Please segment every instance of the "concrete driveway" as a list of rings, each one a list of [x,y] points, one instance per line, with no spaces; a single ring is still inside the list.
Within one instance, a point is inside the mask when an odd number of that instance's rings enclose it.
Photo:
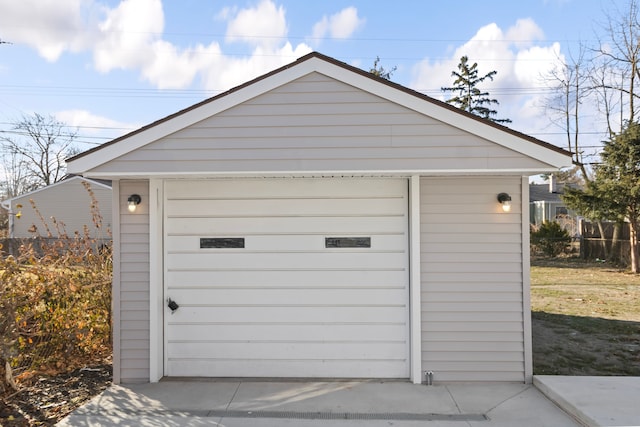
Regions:
[[[559,427],[580,425],[532,385],[516,384],[455,384],[428,386],[411,384],[406,382],[373,380],[363,381],[312,382],[195,380],[183,381],[169,380],[153,384],[113,386],[58,424],[64,426],[207,426],[233,427],[254,426],[262,427],[289,426],[311,427],[320,426],[414,427],[421,426],[472,427],[509,426],[546,426]]]

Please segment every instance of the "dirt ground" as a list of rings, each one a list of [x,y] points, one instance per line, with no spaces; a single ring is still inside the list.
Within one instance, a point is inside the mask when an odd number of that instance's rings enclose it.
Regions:
[[[109,363],[76,370],[60,376],[41,376],[33,379],[29,384],[23,385],[18,393],[11,394],[0,399],[0,427],[52,426],[82,404],[103,391],[111,384],[112,368]]]
[[[533,312],[532,317],[533,351],[534,374],[539,375],[611,376],[640,376],[640,323],[632,322],[602,321],[593,321],[594,327],[584,325],[582,319],[571,318],[565,315],[550,314],[542,312]],[[613,334],[609,331],[613,328],[618,329],[619,333]],[[596,323],[604,324],[603,328],[597,328]]]

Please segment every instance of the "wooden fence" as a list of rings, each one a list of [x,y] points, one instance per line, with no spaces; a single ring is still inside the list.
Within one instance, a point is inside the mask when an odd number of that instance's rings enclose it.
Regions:
[[[581,232],[580,253],[582,258],[587,259],[596,259],[613,261],[625,265],[629,265],[630,259],[630,242],[629,244],[630,231],[629,224],[625,223],[621,224],[621,229],[617,241],[613,241],[615,225],[617,225],[613,222],[602,222],[603,236],[596,222],[581,221]]]

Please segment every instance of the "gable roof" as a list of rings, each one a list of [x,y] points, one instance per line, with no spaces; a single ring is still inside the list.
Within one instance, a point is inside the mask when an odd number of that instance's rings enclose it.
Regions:
[[[67,166],[70,173],[81,174],[166,136],[287,83],[313,72],[320,73],[463,130],[550,165],[557,168],[571,165],[571,153],[553,145],[466,112],[448,104],[319,53],[314,52],[300,58],[296,61],[157,121],[116,139],[67,159]]]
[[[15,196],[15,197],[3,200],[0,204],[3,208],[9,210],[11,203],[16,200],[32,197],[35,194],[40,192],[49,190],[58,186],[67,184],[77,180],[84,181],[99,188],[104,188],[110,190],[112,189],[111,181],[86,178],[81,176],[73,175],[69,175],[61,180],[47,186],[41,187],[35,190]]]

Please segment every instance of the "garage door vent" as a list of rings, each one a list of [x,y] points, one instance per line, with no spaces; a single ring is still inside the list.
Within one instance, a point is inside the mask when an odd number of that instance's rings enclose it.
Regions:
[[[211,248],[245,248],[245,238],[200,238],[200,249]]]
[[[325,248],[371,248],[371,237],[326,237],[325,240]]]

